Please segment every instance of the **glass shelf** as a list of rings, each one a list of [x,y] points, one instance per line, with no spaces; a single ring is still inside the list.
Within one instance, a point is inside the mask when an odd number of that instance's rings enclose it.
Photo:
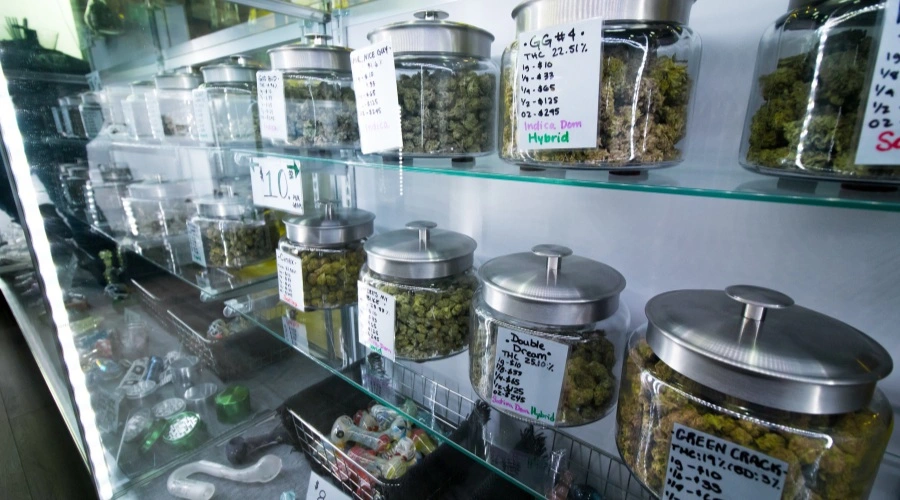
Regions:
[[[496,155],[474,158],[472,162],[456,162],[446,159],[404,158],[402,162],[377,155],[360,155],[349,152],[322,157],[291,149],[271,148],[237,150],[237,155],[277,158],[303,163],[308,162],[333,162],[367,168],[491,179],[642,192],[729,199],[900,212],[900,190],[889,186],[859,185],[828,181],[817,181],[795,178],[766,176],[745,170],[737,164],[717,164],[687,161],[675,167],[644,172],[521,168],[503,161]]]

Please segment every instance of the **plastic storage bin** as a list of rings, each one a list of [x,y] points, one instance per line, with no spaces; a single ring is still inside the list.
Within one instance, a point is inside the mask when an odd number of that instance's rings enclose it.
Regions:
[[[267,217],[263,209],[255,208],[250,197],[227,194],[223,196],[199,198],[194,202],[197,212],[189,221],[189,230],[194,261],[206,267],[219,268],[242,268],[266,260],[274,258],[278,240],[278,230],[274,221]]]
[[[262,68],[243,61],[230,62],[201,67],[204,82],[200,87],[206,94],[212,129],[212,139],[219,145],[242,143],[254,143],[259,141],[259,118],[257,105],[256,72]]]
[[[192,91],[200,86],[203,80],[201,74],[186,72],[177,72],[155,75],[155,82],[156,89],[153,95],[154,104],[151,108],[158,111],[161,128],[155,131],[157,134],[162,133],[157,139],[180,141],[194,141],[200,139],[195,123],[193,99]]]

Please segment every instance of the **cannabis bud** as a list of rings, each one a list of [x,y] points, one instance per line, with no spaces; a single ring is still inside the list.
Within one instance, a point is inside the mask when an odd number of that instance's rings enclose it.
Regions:
[[[284,78],[284,90],[286,106],[288,144],[304,147],[347,147],[355,145],[359,139],[355,94],[349,83],[345,86],[338,81],[307,78],[286,74]]]
[[[273,257],[277,242],[277,229],[270,223],[262,220],[244,221],[220,220],[196,218],[193,222],[200,228],[203,241],[203,248],[207,253],[206,262],[209,267],[230,268],[240,268]]]
[[[355,242],[341,248],[317,248],[294,244],[284,238],[280,246],[281,250],[300,258],[302,278],[304,307],[309,308],[334,308],[356,303],[358,298],[357,285],[360,271],[366,260],[366,255],[361,242]]]

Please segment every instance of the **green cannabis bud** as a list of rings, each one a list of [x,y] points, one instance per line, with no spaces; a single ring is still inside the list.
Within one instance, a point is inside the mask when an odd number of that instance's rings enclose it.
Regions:
[[[330,81],[317,78],[306,78],[299,76],[286,74],[284,80],[284,90],[286,106],[288,144],[304,147],[345,147],[355,145],[359,140],[355,93],[349,85],[344,86],[338,81]]]
[[[272,224],[261,221],[245,221],[208,220],[198,219],[194,221],[200,229],[203,242],[203,248],[207,253],[206,262],[209,267],[228,268],[241,268],[273,257],[278,239],[277,229]]]
[[[283,240],[280,249],[301,259],[301,267],[304,307],[309,308],[334,308],[356,303],[358,296],[357,287],[360,271],[366,260],[366,255],[361,242],[356,242],[340,248],[317,248],[293,244],[287,240]]]
[[[154,200],[143,200],[131,198],[126,200],[126,212],[133,234],[138,237],[146,239],[159,238],[173,235],[184,234],[186,230],[187,217],[185,213],[186,206],[175,208],[175,206],[166,206],[167,203]]]

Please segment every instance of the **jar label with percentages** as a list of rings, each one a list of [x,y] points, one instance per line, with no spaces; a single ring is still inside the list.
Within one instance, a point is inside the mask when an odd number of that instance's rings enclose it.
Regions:
[[[213,130],[208,93],[205,89],[194,89],[192,92],[192,103],[194,118],[193,125],[195,128],[194,133],[200,142],[214,142]]]
[[[300,164],[292,160],[277,158],[258,158],[257,163],[252,169],[250,178],[254,205],[271,208],[302,215],[304,211],[303,204],[303,183]]]
[[[522,150],[597,148],[598,100],[601,78],[602,46],[602,18],[583,21],[520,34],[517,41],[519,45],[516,68],[515,91],[517,118],[517,145]]]
[[[349,496],[330,482],[319,475],[315,472],[311,470],[309,484],[307,489],[306,500],[351,500]]]
[[[390,41],[351,51],[351,66],[354,83],[360,138],[361,152],[365,154],[402,148],[403,144],[394,60]]]
[[[756,500],[777,500],[781,499],[788,471],[788,463],[750,449],[676,423],[673,428],[666,471],[665,487],[661,499],[666,500],[686,500],[690,499],[719,500],[746,498]]]
[[[309,352],[309,347],[306,326],[286,316],[282,317],[284,339],[291,345],[304,352]]]
[[[359,342],[371,350],[393,361],[395,357],[395,322],[396,298],[360,281],[358,285],[358,304]]]
[[[522,332],[498,327],[497,343],[491,403],[495,407],[516,413],[523,418],[534,420],[546,425],[555,425],[569,348],[566,344],[551,341]]]
[[[287,140],[287,128],[283,76],[280,71],[258,71],[257,76],[257,86],[260,133],[263,138],[282,140]]]
[[[187,230],[191,254],[192,261],[204,267],[207,266],[203,244],[201,230],[198,225],[192,222],[187,222]]]
[[[884,10],[881,38],[869,92],[867,105],[861,128],[860,139],[856,154],[855,163],[862,165],[900,165],[900,0],[887,0]]]
[[[302,262],[300,258],[283,251],[277,248],[276,253],[277,275],[279,296],[280,300],[294,308],[303,311],[304,307],[303,280],[302,269]]]

